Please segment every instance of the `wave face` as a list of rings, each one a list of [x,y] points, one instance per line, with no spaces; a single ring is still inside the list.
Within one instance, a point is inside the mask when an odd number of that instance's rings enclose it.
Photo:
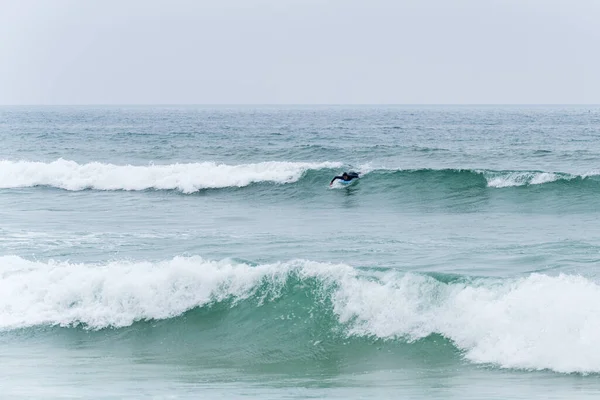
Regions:
[[[581,175],[576,175],[558,172],[530,171],[501,171],[481,169],[412,169],[408,170],[375,170],[374,174],[392,176],[384,178],[388,181],[397,180],[413,180],[425,183],[442,184],[448,187],[459,187],[464,186],[498,188],[503,188],[529,186],[539,186],[552,183],[565,184],[571,183],[576,184],[584,183],[600,184],[596,177],[600,174],[594,171]]]
[[[39,186],[47,186],[74,191],[89,189],[104,190],[128,190],[135,191],[151,189],[178,190],[184,193],[191,193],[204,189],[247,186],[253,183],[266,182],[285,184],[295,182],[308,170],[338,167],[342,164],[329,162],[315,163],[285,162],[265,162],[250,164],[233,165],[219,164],[212,162],[141,166],[107,164],[96,162],[81,164],[71,161],[60,159],[50,163],[21,161],[0,161],[0,188],[13,188]]]
[[[16,256],[0,256],[0,329],[5,332],[46,326],[85,327],[92,330],[115,329],[133,329],[144,321],[162,321],[156,329],[166,329],[170,326],[191,330],[193,335],[199,335],[201,330],[192,326],[208,319],[213,327],[230,314],[238,319],[220,325],[222,332],[211,339],[219,342],[231,335],[241,335],[245,347],[258,340],[293,343],[308,342],[315,346],[326,339],[350,345],[369,338],[403,346],[433,346],[432,336],[440,335],[447,339],[471,362],[491,364],[508,368],[590,373],[600,372],[600,347],[596,339],[600,326],[600,284],[580,276],[531,274],[520,278],[504,279],[433,276],[386,270],[363,270],[340,264],[330,264],[299,260],[274,264],[254,265],[227,260],[211,261],[196,257],[179,257],[163,262],[114,262],[106,264],[75,264],[64,262],[32,262]],[[273,329],[285,325],[275,338]]]

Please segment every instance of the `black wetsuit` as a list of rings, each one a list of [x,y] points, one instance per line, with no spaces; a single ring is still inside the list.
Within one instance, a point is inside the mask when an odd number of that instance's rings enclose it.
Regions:
[[[352,179],[359,178],[359,174],[355,172],[350,172],[346,174],[345,173],[346,177],[345,179],[343,175],[341,176],[335,176],[330,183],[330,185],[337,179],[344,180],[342,181],[348,182],[352,180]]]

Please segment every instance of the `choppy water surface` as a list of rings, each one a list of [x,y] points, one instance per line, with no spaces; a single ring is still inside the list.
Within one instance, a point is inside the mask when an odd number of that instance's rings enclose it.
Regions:
[[[0,107],[0,388],[9,398],[121,398],[150,396],[176,398],[363,398],[596,398],[600,392],[600,283],[598,274],[600,262],[600,109],[596,107],[377,107]],[[354,186],[328,185],[332,177],[348,170],[361,171],[362,177]]]

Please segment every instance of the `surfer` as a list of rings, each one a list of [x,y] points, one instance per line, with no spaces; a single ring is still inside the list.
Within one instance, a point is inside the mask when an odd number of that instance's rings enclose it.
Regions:
[[[336,179],[339,179],[345,182],[349,182],[355,179],[359,178],[359,173],[354,172],[350,171],[352,172],[345,172],[340,176],[336,176],[331,180],[330,185],[331,186]]]

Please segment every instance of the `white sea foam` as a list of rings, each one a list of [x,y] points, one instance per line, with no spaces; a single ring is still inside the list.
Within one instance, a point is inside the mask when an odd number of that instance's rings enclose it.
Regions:
[[[357,335],[373,335],[384,338],[402,337],[415,340],[436,332],[450,339],[465,352],[465,357],[474,362],[495,364],[509,368],[534,369],[549,369],[559,372],[600,372],[600,346],[595,338],[600,327],[600,285],[581,277],[564,275],[553,277],[535,274],[515,281],[468,285],[460,284],[441,284],[432,278],[413,275],[394,278],[380,284],[355,284],[352,290],[342,292],[338,308],[342,321],[354,321],[351,331]]]
[[[484,176],[487,181],[488,186],[498,188],[544,184],[561,180],[568,181],[580,178],[583,179],[599,175],[598,171],[593,171],[580,175],[575,175],[571,174],[533,171],[520,171],[506,172],[484,171],[477,171]]]
[[[526,171],[522,172],[516,172],[498,173],[482,172],[487,181],[489,187],[493,187],[498,188],[519,186],[532,185],[537,185],[552,182],[561,179],[574,179],[574,176],[562,175],[545,172],[533,172]]]
[[[254,266],[226,261],[208,261],[198,257],[178,258],[163,262],[115,262],[99,265],[58,262],[33,262],[14,256],[0,257],[0,331],[40,325],[70,325],[82,323],[94,329],[127,326],[138,320],[171,318],[190,309],[226,299],[237,301],[256,295],[259,288],[269,288],[270,295],[277,296],[291,273],[301,279],[315,278],[321,281],[332,303],[339,322],[346,325],[349,335],[364,336],[413,341],[436,332],[453,341],[469,360],[479,363],[491,363],[508,368],[549,369],[561,372],[600,372],[600,345],[596,339],[600,328],[600,285],[586,278],[568,275],[550,276],[535,274],[512,280],[481,280],[470,283],[443,283],[428,276],[394,273],[367,276],[350,266],[301,261]]]
[[[342,163],[328,162],[313,163],[293,162],[265,162],[250,164],[230,165],[211,162],[141,166],[108,164],[96,162],[81,164],[68,160],[61,159],[48,163],[40,162],[0,160],[0,188],[12,188],[38,186],[48,186],[75,191],[87,189],[106,190],[123,190],[174,189],[186,193],[191,193],[202,189],[246,186],[258,182],[287,183],[296,182],[306,171],[340,167]]]

